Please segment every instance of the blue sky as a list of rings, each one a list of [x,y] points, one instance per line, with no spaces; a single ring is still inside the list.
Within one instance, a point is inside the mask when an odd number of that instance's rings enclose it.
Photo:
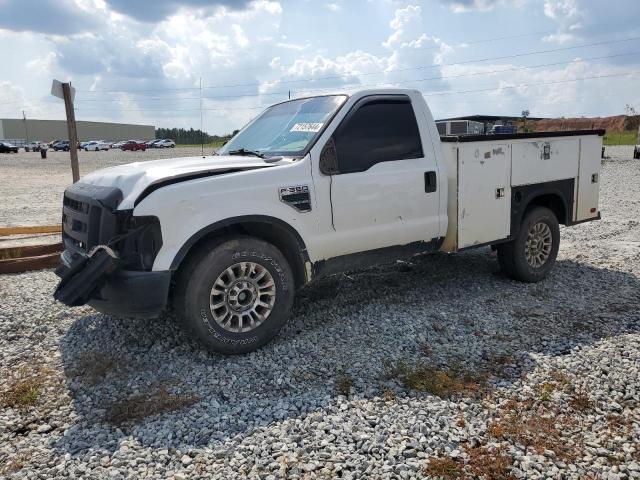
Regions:
[[[628,103],[640,111],[640,2],[634,0],[441,0],[419,1],[365,0],[274,1],[264,0],[0,0],[0,87],[0,117],[21,117],[23,109],[29,118],[63,118],[63,103],[49,95],[51,79],[69,80],[77,87],[76,117],[81,120],[137,122],[159,126],[200,127],[200,104],[205,131],[223,133],[238,128],[269,104],[291,97],[377,86],[400,86],[422,90],[436,117],[481,113],[518,115],[525,108],[534,116],[585,116],[623,114]]]

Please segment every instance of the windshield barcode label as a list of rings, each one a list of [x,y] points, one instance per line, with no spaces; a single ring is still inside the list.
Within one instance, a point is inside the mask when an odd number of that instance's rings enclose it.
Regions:
[[[323,123],[297,123],[289,130],[292,132],[312,132],[314,133],[319,132],[323,125]]]

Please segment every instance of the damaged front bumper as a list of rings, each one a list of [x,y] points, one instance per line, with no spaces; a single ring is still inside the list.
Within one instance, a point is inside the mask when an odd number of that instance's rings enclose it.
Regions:
[[[117,267],[118,260],[106,250],[98,248],[91,256],[76,256],[72,260],[70,251],[63,252],[61,265],[55,272],[61,279],[53,298],[69,306],[89,305],[103,313],[123,317],[151,318],[158,316],[166,306],[171,278],[171,271],[128,271]]]
[[[89,305],[102,312],[118,316],[141,317],[155,317],[166,307],[171,278],[171,271],[152,271],[154,258],[162,244],[160,227],[156,217],[134,217],[131,211],[117,210],[123,194],[119,189],[77,183],[66,189],[64,197],[62,225],[62,237],[65,249],[61,257],[61,266],[55,271],[61,280],[54,294],[55,299],[69,306]]]

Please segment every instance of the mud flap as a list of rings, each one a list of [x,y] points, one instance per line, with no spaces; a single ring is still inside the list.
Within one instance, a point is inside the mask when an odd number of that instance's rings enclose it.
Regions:
[[[110,248],[106,247],[96,247],[88,257],[80,257],[73,261],[69,267],[62,266],[57,269],[56,273],[61,279],[54,293],[54,298],[64,304],[70,306],[79,306],[84,305],[99,288],[103,282],[105,275],[115,270],[117,266],[118,258]]]

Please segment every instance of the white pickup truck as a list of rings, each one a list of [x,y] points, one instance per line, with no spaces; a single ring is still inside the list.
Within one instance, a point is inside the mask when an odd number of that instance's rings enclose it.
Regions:
[[[102,312],[122,316],[158,316],[170,303],[185,329],[212,351],[240,354],[260,347],[277,335],[289,315],[297,289],[318,277],[430,251],[456,252],[463,249],[492,245],[497,251],[499,263],[509,277],[529,283],[543,279],[554,265],[560,242],[559,224],[571,225],[600,218],[598,207],[600,160],[603,131],[585,131],[440,137],[428,106],[419,91],[394,89],[294,99],[268,108],[212,156],[167,159],[117,166],[91,173],[65,191],[62,223],[65,248],[57,274],[62,278],[54,297],[70,306],[88,304]]]

